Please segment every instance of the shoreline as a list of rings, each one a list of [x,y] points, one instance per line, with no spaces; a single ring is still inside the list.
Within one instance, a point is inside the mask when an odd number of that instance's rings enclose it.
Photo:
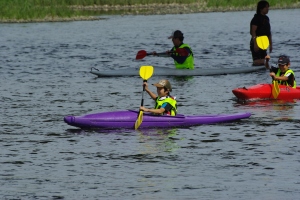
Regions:
[[[101,18],[101,15],[122,15],[120,16],[129,15],[156,15],[179,14],[204,13],[211,12],[227,12],[250,11],[255,11],[257,5],[253,5],[242,7],[235,7],[231,6],[225,7],[207,7],[207,3],[203,2],[202,3],[180,4],[173,3],[171,4],[150,4],[144,5],[140,4],[136,5],[128,5],[122,6],[118,5],[110,6],[106,5],[102,6],[97,5],[89,6],[70,6],[71,10],[82,11],[89,11],[94,13],[98,12],[99,15],[95,16],[95,14],[67,17],[54,17],[50,16],[42,19],[0,19],[0,23],[27,23],[50,22],[62,22],[79,21],[83,21],[102,20],[105,18]],[[272,6],[270,10],[285,9],[296,9],[300,8],[300,2],[291,5],[281,6]]]

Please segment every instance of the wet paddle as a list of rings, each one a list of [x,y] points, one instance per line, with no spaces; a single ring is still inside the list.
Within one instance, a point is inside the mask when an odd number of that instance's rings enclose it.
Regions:
[[[279,89],[278,81],[273,80],[272,94],[275,100],[276,99],[277,99],[278,96],[280,92],[280,87]]]
[[[267,36],[258,36],[260,37],[256,37],[256,42],[259,48],[265,50],[269,47],[269,40]]]
[[[147,82],[147,78],[148,79],[152,76],[153,72],[154,71],[153,66],[141,66],[139,73],[140,73],[140,76],[143,80],[143,82]],[[135,123],[135,129],[136,131],[141,124],[143,120],[143,111],[141,110],[140,109],[138,117]],[[143,88],[141,104],[141,106],[143,106],[144,100],[144,96],[145,86],[144,84]]]
[[[148,53],[144,50],[140,50],[140,52],[139,50],[136,56],[136,60],[138,60],[142,59],[147,56],[151,55],[156,56],[160,56],[167,57],[170,55],[166,52],[158,53],[154,54],[152,53]],[[176,50],[176,54],[177,53],[182,56],[188,56],[188,52],[183,48],[177,48]]]
[[[259,36],[261,37],[257,37],[256,40],[258,47],[264,50],[266,50],[267,49],[269,45],[269,41],[267,36]],[[278,81],[275,81],[273,78],[272,94],[274,99],[278,99],[277,98],[280,92],[280,87],[279,89]],[[269,61],[270,57],[266,58],[268,59],[267,62]]]

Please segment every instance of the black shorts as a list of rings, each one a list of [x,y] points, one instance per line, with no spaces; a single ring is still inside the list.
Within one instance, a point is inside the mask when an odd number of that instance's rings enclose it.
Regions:
[[[252,59],[255,60],[261,59],[265,59],[265,58],[267,55],[267,50],[265,50],[259,49],[256,53],[254,50],[254,44],[252,38],[250,41],[250,48],[252,55]]]

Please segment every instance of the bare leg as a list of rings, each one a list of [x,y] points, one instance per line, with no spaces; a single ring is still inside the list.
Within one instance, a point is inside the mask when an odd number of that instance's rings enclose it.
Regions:
[[[253,65],[255,66],[259,66],[264,65],[265,59],[256,59],[258,60],[253,60]]]

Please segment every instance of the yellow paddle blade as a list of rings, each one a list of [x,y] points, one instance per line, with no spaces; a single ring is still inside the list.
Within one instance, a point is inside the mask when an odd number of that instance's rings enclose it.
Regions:
[[[280,92],[280,89],[277,81],[273,81],[272,94],[275,100],[276,99],[277,99],[278,96]]]
[[[256,38],[256,42],[259,48],[265,50],[269,47],[269,40],[267,36],[260,36]]]
[[[141,111],[140,110],[139,115],[135,123],[135,130],[137,130],[141,124],[143,120],[143,111]]]
[[[141,66],[140,69],[140,75],[141,77],[144,81],[145,83],[153,74],[153,70],[154,72],[153,66]],[[137,119],[135,123],[135,129],[139,129],[138,128],[141,124],[143,120],[143,111],[140,111]],[[144,85],[143,90],[142,97],[141,106],[143,106],[143,102],[144,100],[143,96],[144,96],[145,87]]]
[[[153,70],[154,72],[153,66],[141,66],[140,69],[140,75],[143,80],[147,80],[148,79],[153,75]]]

